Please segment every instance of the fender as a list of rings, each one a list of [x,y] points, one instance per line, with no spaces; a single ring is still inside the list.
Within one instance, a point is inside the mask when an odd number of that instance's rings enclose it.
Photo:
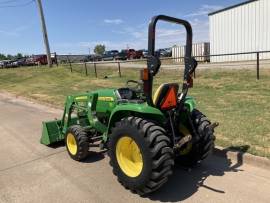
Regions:
[[[144,104],[138,104],[124,103],[126,104],[122,104],[115,107],[110,116],[109,122],[108,124],[107,133],[104,134],[103,139],[105,141],[107,141],[107,137],[109,133],[111,128],[115,123],[116,122],[120,120],[124,117],[132,116],[136,116],[156,121],[156,122],[164,124],[163,123],[165,122],[166,118],[162,112],[158,109],[150,106],[146,103]]]
[[[187,96],[185,99],[185,105],[189,110],[189,112],[192,112],[196,107],[196,103],[194,98],[190,96]]]

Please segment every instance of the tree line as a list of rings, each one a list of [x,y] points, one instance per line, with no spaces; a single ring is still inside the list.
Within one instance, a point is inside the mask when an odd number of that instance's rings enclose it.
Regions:
[[[19,59],[25,57],[29,57],[26,55],[21,54],[23,53],[18,53],[15,55],[7,54],[7,55],[0,53],[0,60],[14,60]]]
[[[0,61],[3,60],[15,60],[26,57],[30,57],[27,55],[23,55],[22,53],[18,53],[15,55],[7,54],[7,55],[0,53]],[[101,44],[99,44],[95,46],[94,51],[95,54],[100,54],[100,55],[104,54],[106,48],[105,45]]]

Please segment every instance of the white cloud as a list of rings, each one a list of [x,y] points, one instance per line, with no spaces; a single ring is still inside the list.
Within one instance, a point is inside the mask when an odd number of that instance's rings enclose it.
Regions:
[[[8,36],[12,36],[16,37],[19,36],[17,32],[9,31],[4,30],[0,30],[0,34],[2,34]]]
[[[123,23],[124,21],[121,19],[106,19],[105,18],[104,23],[111,24],[113,24],[118,25]]]
[[[161,28],[157,30],[157,37],[163,38],[167,38],[167,37],[171,38],[171,37],[175,38],[175,37],[179,36],[179,39],[183,33],[184,35],[185,33],[186,32],[182,30],[184,29],[167,29]]]
[[[125,27],[121,29],[116,30],[112,30],[112,32],[117,34],[118,35],[122,35],[123,37],[126,36],[130,38],[132,38],[136,40],[143,40],[141,39],[145,40],[147,37],[147,26],[144,27],[146,28],[141,28],[140,26],[136,26],[134,27]]]
[[[210,5],[204,4],[206,5],[203,5],[196,11],[192,13],[185,15],[185,17],[189,17],[202,16],[207,15],[212,12],[217,10],[222,9],[222,6],[216,5]]]
[[[197,43],[200,42],[208,42],[209,40],[209,25],[208,18],[202,18],[198,19],[197,18],[190,20],[191,26],[192,24],[193,32],[193,42]]]
[[[6,30],[0,29],[0,34],[2,34],[6,36],[17,37],[21,35],[21,31],[22,32],[28,29],[30,27],[26,26],[19,26],[12,30]]]
[[[124,30],[120,30],[112,31],[115,33],[124,35],[129,36],[131,36],[137,40],[147,40],[148,34],[148,26],[139,29],[137,25],[136,27],[127,27],[122,29]],[[173,29],[157,28],[157,34],[156,32],[157,38],[166,38],[171,37],[175,38],[175,36],[180,36],[180,35],[185,33],[183,29]]]

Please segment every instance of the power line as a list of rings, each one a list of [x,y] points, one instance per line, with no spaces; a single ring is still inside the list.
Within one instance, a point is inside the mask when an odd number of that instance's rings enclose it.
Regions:
[[[9,8],[20,7],[24,7],[29,5],[33,3],[35,0],[31,0],[31,1],[26,2],[22,4],[12,5],[10,5],[0,6],[0,8]]]

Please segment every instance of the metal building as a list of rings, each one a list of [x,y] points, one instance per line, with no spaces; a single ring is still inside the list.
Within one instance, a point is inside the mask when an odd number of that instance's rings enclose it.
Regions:
[[[222,54],[226,54],[246,52],[266,51],[270,51],[270,0],[250,0],[209,14],[210,32],[210,51],[211,55]],[[211,57],[211,62],[235,61],[250,60],[256,60],[256,54],[249,54],[247,55],[225,56]],[[261,59],[270,59],[270,53],[259,54]]]
[[[210,53],[210,46],[209,42],[205,42],[201,43],[196,43],[192,45],[192,55],[195,56],[196,56],[196,60],[199,61],[205,62],[210,60],[208,56]],[[177,59],[174,60],[177,62],[182,62],[184,61],[183,57],[185,56],[185,46],[176,46],[176,45],[172,47],[172,57]]]

